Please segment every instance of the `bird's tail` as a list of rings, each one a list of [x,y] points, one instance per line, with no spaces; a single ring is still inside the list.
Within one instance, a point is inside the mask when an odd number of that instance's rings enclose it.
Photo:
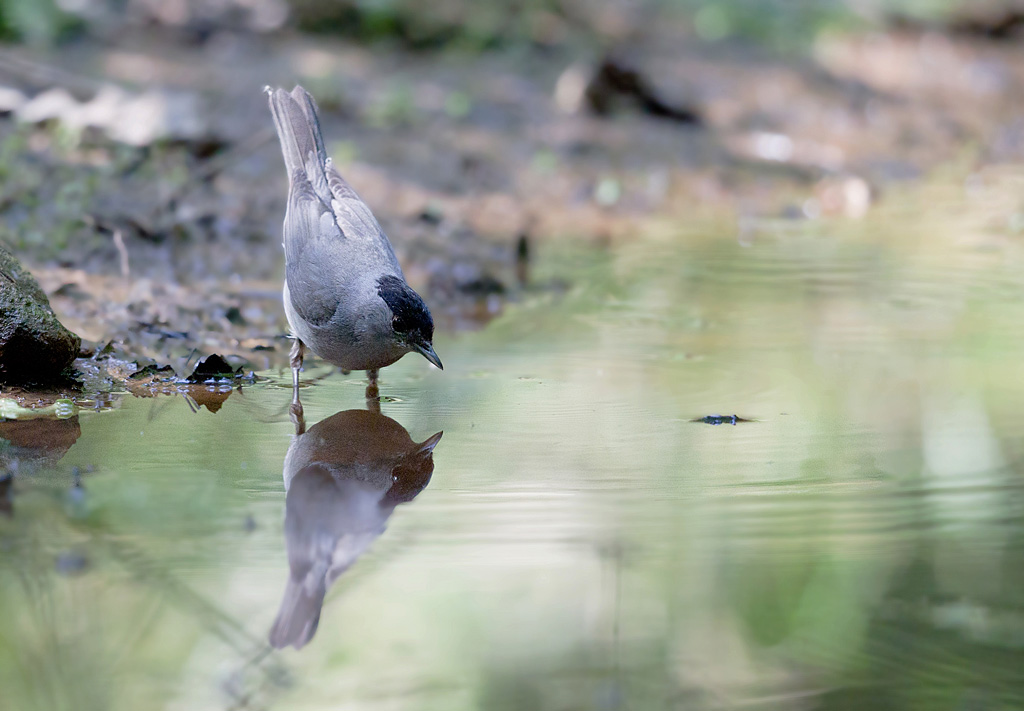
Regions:
[[[273,647],[280,649],[290,645],[297,649],[301,648],[311,640],[317,628],[326,591],[325,570],[310,571],[302,580],[290,575],[279,611],[269,635],[269,641]]]
[[[268,86],[264,90],[268,95],[270,106],[291,185],[295,186],[297,173],[309,182],[318,196],[330,203],[326,172],[327,157],[322,135],[317,107],[311,95],[302,86],[296,86],[290,93],[280,88],[275,89]]]

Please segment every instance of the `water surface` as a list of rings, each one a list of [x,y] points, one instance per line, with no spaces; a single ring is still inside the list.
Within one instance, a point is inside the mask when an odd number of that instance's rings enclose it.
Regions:
[[[437,337],[444,373],[410,357],[383,373],[381,415],[367,413],[361,378],[310,367],[302,394],[307,431],[296,440],[287,372],[269,372],[210,409],[178,396],[121,399],[108,411],[81,411],[28,441],[13,434],[3,462],[19,468],[5,514],[0,512],[0,709],[1010,709],[1024,707],[1024,410],[1024,254],[1013,241],[991,241],[940,215],[885,223],[764,225],[737,240],[732,226],[678,229],[603,249],[572,245],[540,249],[532,289],[484,332]]]

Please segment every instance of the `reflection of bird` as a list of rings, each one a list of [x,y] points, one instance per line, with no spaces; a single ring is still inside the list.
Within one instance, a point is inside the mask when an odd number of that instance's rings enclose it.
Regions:
[[[282,89],[266,89],[289,177],[288,204],[284,224],[284,245],[286,260],[284,299],[286,315],[296,340],[292,350],[293,383],[296,389],[305,346],[324,359],[346,370],[367,370],[373,384],[379,368],[392,364],[408,352],[417,351],[439,368],[443,367],[432,346],[433,320],[423,300],[407,284],[389,241],[368,207],[341,176],[326,154],[315,101],[302,87],[296,86],[290,94]]]
[[[418,445],[398,422],[373,411],[353,410],[336,413],[295,437],[284,460],[284,479],[286,491],[285,533],[290,569],[290,575],[278,615],[269,636],[273,647],[303,647],[315,634],[326,590],[353,564],[384,531],[385,524],[397,504],[412,500],[429,482],[433,469],[432,452],[443,434],[439,432]]]

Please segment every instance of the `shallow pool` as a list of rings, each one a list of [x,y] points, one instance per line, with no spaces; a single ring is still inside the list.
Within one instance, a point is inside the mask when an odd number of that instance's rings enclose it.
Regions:
[[[673,229],[602,249],[570,245],[540,250],[531,288],[485,331],[437,337],[444,373],[411,356],[382,373],[380,413],[366,402],[360,373],[344,377],[315,362],[304,374],[302,435],[291,408],[290,374],[274,371],[221,397],[115,397],[111,408],[82,408],[71,418],[0,423],[4,465],[17,470],[0,513],[0,709],[880,709],[1014,709],[1024,705],[1024,248],[1012,240],[993,239],[939,212],[850,225],[794,222]]]

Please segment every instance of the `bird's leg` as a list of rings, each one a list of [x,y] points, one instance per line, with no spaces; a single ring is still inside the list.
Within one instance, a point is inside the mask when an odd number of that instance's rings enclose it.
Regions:
[[[299,373],[303,363],[304,345],[300,339],[295,338],[290,351],[290,364],[292,369],[293,379],[293,398],[290,407],[290,414],[292,422],[295,426],[297,435],[303,434],[305,430],[305,425],[303,409],[299,395]]]
[[[290,418],[295,427],[295,431],[296,435],[300,435],[304,433],[306,428],[304,418],[304,411],[299,396],[299,391],[296,386],[293,390],[293,398],[289,408],[290,412]]]
[[[293,381],[294,399],[298,399],[299,373],[303,365],[304,351],[304,345],[300,339],[296,337],[293,341],[290,352],[290,365],[292,369]]]
[[[380,414],[380,403],[378,381],[378,369],[371,369],[367,371],[368,383],[365,394],[368,410]]]
[[[304,434],[306,429],[303,406],[299,400],[296,392],[296,394],[290,406],[290,418],[295,428],[295,434],[300,435]]]

